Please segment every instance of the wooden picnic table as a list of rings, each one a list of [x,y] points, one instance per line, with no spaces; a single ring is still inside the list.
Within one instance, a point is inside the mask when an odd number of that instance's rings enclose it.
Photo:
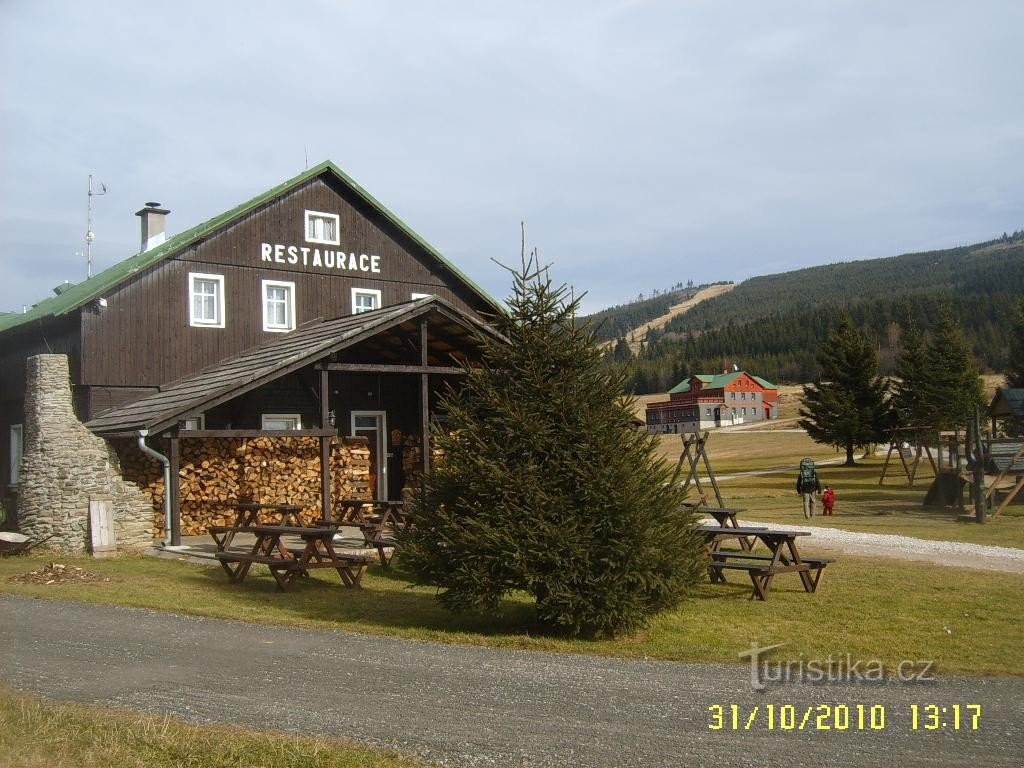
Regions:
[[[208,531],[216,542],[218,551],[224,551],[231,543],[236,533],[241,529],[268,523],[260,519],[262,513],[269,513],[275,515],[280,515],[280,524],[285,525],[292,524],[302,526],[305,522],[301,515],[303,507],[291,504],[247,502],[240,502],[234,505],[234,520],[230,525],[220,526],[209,526]]]
[[[797,538],[810,535],[810,531],[798,531],[771,529],[766,527],[740,526],[735,527],[705,525],[696,528],[704,537],[709,560],[708,571],[710,580],[715,583],[726,583],[726,570],[741,570],[747,573],[753,585],[751,599],[766,600],[775,576],[785,573],[799,573],[806,592],[815,592],[822,576],[822,572],[831,559],[818,557],[810,558],[801,557],[796,542]],[[741,539],[748,538],[763,542],[768,550],[768,554],[756,554],[746,549],[739,551],[722,549],[722,543],[731,538]]]
[[[364,538],[365,545],[376,548],[382,566],[388,567],[394,554],[394,533],[409,526],[410,520],[403,510],[405,504],[401,501],[389,501],[358,499],[341,499],[336,503],[341,512],[333,524],[358,526]]]
[[[693,512],[701,514],[707,514],[713,517],[720,527],[740,528],[737,518],[738,514],[745,511],[745,508],[732,508],[704,507],[700,505],[693,507]],[[740,537],[739,542],[742,549],[746,551],[751,551],[757,541],[747,537]]]
[[[339,552],[333,545],[336,530],[334,526],[253,525],[237,527],[234,533],[252,533],[256,539],[249,551],[229,551],[218,539],[218,550],[215,555],[232,582],[242,582],[254,563],[267,565],[280,590],[286,590],[298,575],[308,576],[308,570],[316,568],[334,568],[345,586],[354,588],[359,586],[371,556],[360,553]],[[282,539],[287,536],[302,540],[302,546],[291,546]]]

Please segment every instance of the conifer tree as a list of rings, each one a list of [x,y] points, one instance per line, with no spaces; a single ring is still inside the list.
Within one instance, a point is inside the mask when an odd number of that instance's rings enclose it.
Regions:
[[[854,448],[881,441],[886,423],[885,383],[877,374],[877,356],[874,345],[857,330],[847,314],[820,347],[818,358],[821,374],[815,383],[804,387],[800,424],[815,441],[843,448],[846,452],[846,465],[854,465]]]
[[[1011,332],[1009,343],[1009,359],[1006,374],[1007,386],[1011,388],[1024,388],[1024,299],[1021,299],[1018,305],[1017,316]],[[1013,236],[1018,237],[1016,231]]]
[[[440,602],[451,610],[494,609],[507,594],[522,590],[535,599],[537,620],[546,629],[584,636],[609,636],[641,627],[651,614],[676,604],[701,575],[703,556],[678,488],[668,486],[669,470],[655,455],[655,437],[631,428],[629,403],[621,398],[626,373],[602,362],[589,325],[574,322],[580,300],[569,297],[566,286],[555,287],[533,254],[514,273],[514,286],[507,313],[492,323],[509,343],[480,336],[483,367],[469,369],[461,387],[444,397],[445,429],[434,436],[445,457],[434,465],[414,509],[415,527],[400,539],[401,561],[421,582],[438,586]]]
[[[946,430],[965,425],[974,417],[975,407],[983,405],[983,386],[969,347],[962,331],[954,319],[948,306],[942,305],[940,309],[938,326],[927,348],[927,378],[923,388],[930,424],[940,430]]]
[[[931,416],[931,410],[924,391],[928,381],[928,359],[925,343],[914,322],[909,320],[901,338],[901,352],[896,364],[896,379],[893,385],[892,405],[897,415],[895,421],[902,426],[920,427],[933,426],[927,422]]]

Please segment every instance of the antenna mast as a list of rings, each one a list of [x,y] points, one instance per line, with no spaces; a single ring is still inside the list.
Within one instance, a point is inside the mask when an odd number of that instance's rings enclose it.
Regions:
[[[87,269],[87,279],[91,278],[92,273],[91,245],[96,236],[92,229],[91,215],[92,197],[107,194],[107,189],[104,183],[100,183],[100,191],[93,191],[93,176],[89,173],[88,180],[87,230],[85,237],[86,247]]]

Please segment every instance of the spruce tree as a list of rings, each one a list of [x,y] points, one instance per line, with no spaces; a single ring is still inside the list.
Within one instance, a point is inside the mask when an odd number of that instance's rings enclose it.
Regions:
[[[1007,387],[1014,388],[1024,388],[1024,299],[1020,299],[1015,322],[1010,332],[1009,347],[1009,359],[1006,374]]]
[[[830,334],[819,350],[818,357],[821,373],[815,383],[804,387],[800,424],[815,441],[846,449],[846,465],[854,465],[854,448],[881,441],[886,424],[885,382],[877,375],[877,356],[874,345],[855,328],[848,314]]]
[[[983,386],[969,347],[962,331],[954,319],[948,306],[940,306],[938,327],[927,348],[927,379],[923,387],[931,425],[942,431],[964,426],[974,417],[975,408],[983,404]]]
[[[901,352],[896,364],[896,379],[893,384],[892,406],[897,415],[895,421],[901,426],[920,427],[932,426],[929,422],[931,411],[925,392],[929,377],[927,352],[924,340],[913,321],[909,321],[901,339]]]
[[[446,429],[434,435],[444,455],[431,470],[414,510],[415,527],[400,539],[401,562],[423,583],[439,586],[438,600],[450,610],[493,610],[504,596],[520,590],[535,599],[537,620],[545,629],[583,636],[608,636],[638,629],[652,613],[675,605],[702,574],[702,551],[678,488],[667,485],[669,470],[655,454],[655,437],[630,428],[630,403],[622,399],[625,371],[603,364],[590,327],[575,321],[580,300],[571,298],[565,286],[555,287],[533,255],[516,271],[507,313],[492,323],[509,343],[480,336],[483,367],[467,369],[464,383],[443,398]]]

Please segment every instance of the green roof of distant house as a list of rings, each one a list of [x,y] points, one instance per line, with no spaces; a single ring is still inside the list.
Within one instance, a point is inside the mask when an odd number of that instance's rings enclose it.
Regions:
[[[669,390],[669,394],[683,393],[690,391],[693,379],[700,380],[706,389],[724,388],[737,378],[745,373],[744,371],[733,371],[720,374],[711,375],[707,374],[697,374],[686,379],[675,387]],[[747,374],[765,389],[777,389],[776,385],[760,377],[751,374]]]
[[[300,184],[325,172],[329,172],[363,199],[393,225],[438,261],[461,281],[499,312],[505,312],[500,304],[450,262],[436,249],[330,161],[325,161],[233,208],[167,240],[162,244],[118,263],[82,283],[62,285],[60,294],[43,299],[25,313],[0,313],[0,332],[37,320],[64,315],[100,297],[135,274],[156,264],[180,250],[193,244],[266,202]]]

